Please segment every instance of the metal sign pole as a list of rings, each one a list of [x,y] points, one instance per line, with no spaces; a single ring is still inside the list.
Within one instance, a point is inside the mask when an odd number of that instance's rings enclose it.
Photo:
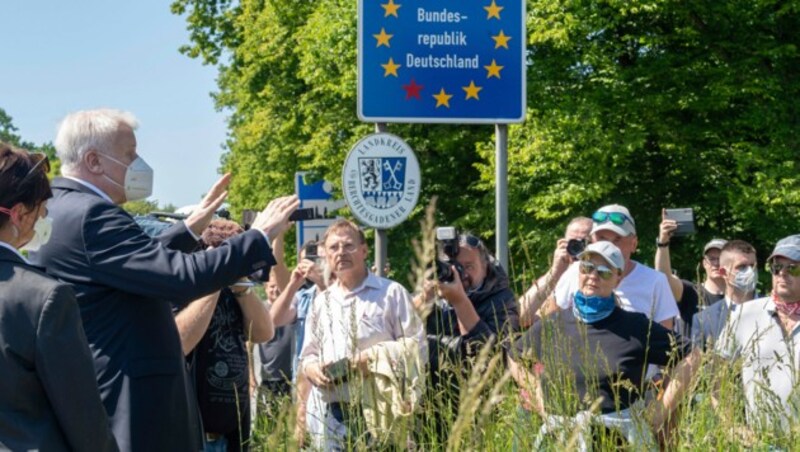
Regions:
[[[508,163],[507,140],[507,124],[496,124],[496,205],[496,257],[506,271],[508,271],[508,176],[507,167]]]
[[[376,272],[375,270],[376,276],[387,277],[384,270],[387,262],[388,246],[387,229],[381,229],[375,228],[375,255],[374,259]],[[375,123],[375,129],[376,133],[383,133],[388,131],[386,123]]]

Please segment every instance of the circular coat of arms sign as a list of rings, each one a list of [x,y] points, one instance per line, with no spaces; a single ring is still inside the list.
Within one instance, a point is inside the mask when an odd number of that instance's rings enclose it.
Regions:
[[[387,133],[376,133],[363,138],[350,150],[344,164],[343,173],[343,189],[346,201],[354,215],[362,224],[378,229],[389,229],[403,222],[410,214],[417,202],[420,190],[420,170],[418,161],[413,151],[407,143],[395,135]]]

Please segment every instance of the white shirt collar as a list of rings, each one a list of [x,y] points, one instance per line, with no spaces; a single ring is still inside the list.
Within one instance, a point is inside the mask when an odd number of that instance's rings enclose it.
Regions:
[[[114,204],[113,200],[104,192],[100,189],[94,185],[84,180],[80,179],[70,176],[63,176],[63,177],[79,183],[88,188],[100,196],[104,199],[113,204]]]
[[[16,248],[5,242],[4,241],[0,241],[0,247],[3,247],[9,249],[27,264],[30,265],[30,263]]]

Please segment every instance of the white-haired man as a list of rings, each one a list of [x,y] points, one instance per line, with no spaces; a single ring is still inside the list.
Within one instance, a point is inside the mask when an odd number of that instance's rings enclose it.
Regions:
[[[278,198],[255,218],[251,230],[232,238],[216,249],[190,254],[196,249],[198,236],[225,197],[229,176],[223,177],[210,191],[193,216],[151,239],[119,205],[127,201],[146,198],[152,191],[153,171],[138,154],[135,133],[137,121],[131,114],[115,110],[89,110],[69,114],[61,123],[55,143],[64,176],[53,181],[53,198],[47,206],[54,225],[51,241],[31,258],[51,275],[74,286],[84,328],[94,359],[99,389],[117,441],[122,451],[198,450],[204,447],[194,395],[188,383],[184,358],[170,303],[183,304],[232,284],[240,278],[274,265],[269,239],[288,227],[288,217],[298,204],[296,197]]]

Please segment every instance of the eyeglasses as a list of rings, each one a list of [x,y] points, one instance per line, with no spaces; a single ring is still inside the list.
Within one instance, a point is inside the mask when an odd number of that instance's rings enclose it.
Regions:
[[[331,255],[341,250],[344,254],[352,254],[357,250],[358,246],[353,243],[345,243],[341,244],[337,242],[326,247],[326,249]]]
[[[586,274],[590,274],[595,271],[602,280],[608,280],[612,277],[614,273],[611,269],[604,265],[597,265],[591,262],[587,261],[581,261],[579,269],[581,273]]]
[[[623,213],[619,212],[612,212],[596,211],[592,216],[592,220],[597,223],[604,223],[609,221],[614,224],[619,226],[623,225],[625,221],[629,221],[632,225],[634,223],[632,219]]]
[[[720,258],[719,257],[713,258],[706,256],[704,258],[710,265],[715,266],[719,266],[720,262]]]
[[[797,264],[768,264],[768,270],[774,275],[779,275],[783,270],[787,270],[785,272],[793,277],[800,277],[800,266]]]

